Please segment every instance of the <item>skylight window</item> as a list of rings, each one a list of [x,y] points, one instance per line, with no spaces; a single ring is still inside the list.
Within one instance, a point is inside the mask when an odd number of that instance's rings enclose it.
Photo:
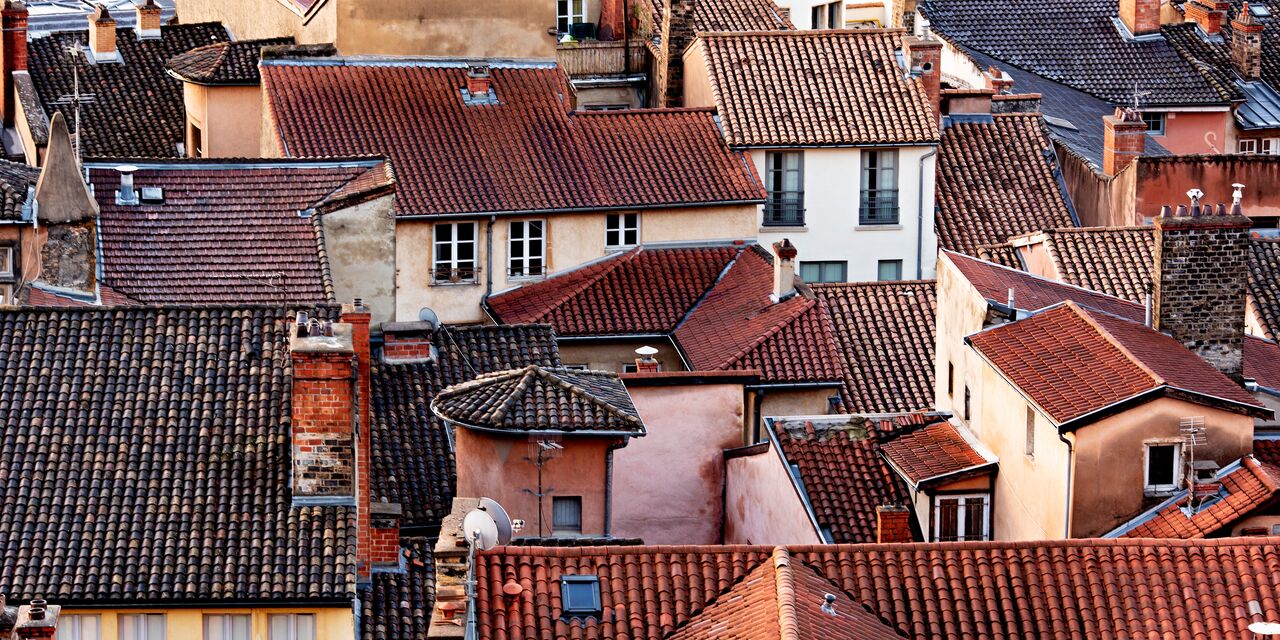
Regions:
[[[561,579],[561,595],[563,616],[567,618],[580,617],[592,617],[599,618],[601,614],[601,597],[599,579],[594,575],[563,575]]]
[[[1254,17],[1267,18],[1272,16],[1271,12],[1268,6],[1260,3],[1250,4],[1249,7],[1250,12]]]

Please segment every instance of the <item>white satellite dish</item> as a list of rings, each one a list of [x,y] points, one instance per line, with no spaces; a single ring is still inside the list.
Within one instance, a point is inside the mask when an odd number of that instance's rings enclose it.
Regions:
[[[440,327],[440,321],[438,315],[430,307],[422,307],[419,312],[419,321],[427,323],[431,326],[431,330],[434,331]]]
[[[1248,625],[1248,630],[1255,634],[1265,636],[1280,636],[1280,623],[1268,622],[1255,622]]]
[[[480,501],[479,509],[488,514],[494,521],[497,531],[497,544],[504,545],[510,543],[514,530],[512,521],[504,508],[496,501],[490,498],[482,497]]]
[[[470,512],[464,517],[463,531],[466,538],[476,549],[485,550],[491,549],[498,544],[498,528],[493,518],[484,511],[478,509]]]

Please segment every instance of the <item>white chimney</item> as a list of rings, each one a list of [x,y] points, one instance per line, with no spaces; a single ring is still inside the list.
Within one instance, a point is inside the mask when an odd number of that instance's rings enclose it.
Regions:
[[[134,187],[134,174],[139,168],[133,165],[120,165],[115,168],[120,173],[120,186],[116,193],[116,204],[121,205],[137,205],[139,202],[137,192]]]
[[[774,285],[771,300],[776,303],[791,297],[796,293],[795,284],[795,260],[799,252],[787,238],[773,244],[773,251],[775,256],[774,265]]]

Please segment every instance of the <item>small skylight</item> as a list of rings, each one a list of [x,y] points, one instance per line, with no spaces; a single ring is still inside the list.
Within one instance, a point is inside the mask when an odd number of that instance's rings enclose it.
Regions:
[[[601,596],[599,580],[596,575],[562,575],[561,580],[561,594],[563,617],[567,618],[580,617],[590,617],[599,618],[601,614]]]
[[[1250,5],[1249,6],[1250,12],[1253,16],[1263,18],[1271,17],[1271,12],[1268,6],[1260,3],[1255,3]]]

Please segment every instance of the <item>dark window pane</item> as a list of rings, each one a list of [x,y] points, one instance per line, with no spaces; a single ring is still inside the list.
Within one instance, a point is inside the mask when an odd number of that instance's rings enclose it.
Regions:
[[[581,497],[575,496],[553,497],[552,529],[557,532],[581,532]]]
[[[947,498],[938,500],[938,512],[936,516],[938,519],[938,540],[945,541],[957,540],[958,532],[959,500],[952,498]]]
[[[1171,445],[1149,446],[1148,457],[1148,485],[1174,485],[1174,468],[1175,446]]]

